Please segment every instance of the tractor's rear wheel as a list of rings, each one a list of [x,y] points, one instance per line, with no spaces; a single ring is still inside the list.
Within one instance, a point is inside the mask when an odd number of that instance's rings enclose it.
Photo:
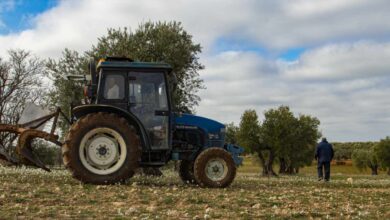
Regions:
[[[196,184],[196,180],[194,174],[194,161],[184,160],[183,159],[180,163],[179,168],[179,175],[183,182],[185,183]]]
[[[85,183],[100,184],[111,184],[124,181],[133,176],[139,164],[141,149],[139,138],[134,128],[129,125],[125,119],[113,114],[99,112],[87,115],[73,124],[66,138],[64,146],[62,148],[63,161],[65,165],[72,173],[74,177]]]
[[[205,150],[199,154],[195,161],[194,168],[194,175],[196,180],[201,187],[222,188],[226,187],[230,185],[234,179],[236,174],[236,167],[233,159],[230,153],[222,148],[214,147]]]

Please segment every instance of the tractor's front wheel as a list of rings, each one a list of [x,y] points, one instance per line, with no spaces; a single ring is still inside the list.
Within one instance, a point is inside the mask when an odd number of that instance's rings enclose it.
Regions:
[[[134,128],[129,125],[125,119],[114,114],[104,113],[94,113],[82,118],[73,124],[66,138],[65,143],[62,149],[63,157],[63,161],[65,165],[72,173],[74,177],[85,183],[102,184],[111,184],[124,181],[133,176],[138,166],[141,152],[139,139]]]
[[[236,172],[236,167],[233,159],[230,153],[222,148],[213,147],[205,150],[199,154],[195,161],[194,168],[194,175],[196,180],[201,187],[223,188],[229,186],[235,178]]]

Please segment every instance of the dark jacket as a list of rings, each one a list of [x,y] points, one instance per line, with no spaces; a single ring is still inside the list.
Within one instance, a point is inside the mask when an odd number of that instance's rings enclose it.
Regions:
[[[315,159],[319,161],[317,162],[329,162],[333,159],[334,153],[332,145],[330,144],[326,141],[321,141],[317,146],[316,150]]]

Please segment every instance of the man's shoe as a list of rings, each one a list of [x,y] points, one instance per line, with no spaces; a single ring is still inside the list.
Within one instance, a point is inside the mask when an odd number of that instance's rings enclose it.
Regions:
[[[324,179],[322,178],[318,178],[318,181],[322,181]]]
[[[325,179],[325,182],[329,182],[329,179]]]

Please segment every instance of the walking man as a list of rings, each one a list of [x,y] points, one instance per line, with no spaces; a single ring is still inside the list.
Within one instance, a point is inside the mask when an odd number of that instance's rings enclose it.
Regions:
[[[320,181],[324,179],[325,179],[326,182],[330,180],[330,163],[333,158],[334,154],[333,148],[331,144],[327,142],[329,141],[324,137],[321,142],[317,145],[315,156],[315,158],[318,162],[318,167],[317,165],[318,173],[318,180]],[[325,178],[324,175],[324,171],[325,173]]]

